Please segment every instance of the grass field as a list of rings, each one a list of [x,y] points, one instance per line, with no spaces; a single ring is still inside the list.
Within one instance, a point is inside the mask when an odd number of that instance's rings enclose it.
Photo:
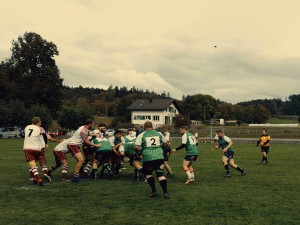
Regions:
[[[28,180],[27,164],[24,159],[22,148],[22,140],[0,140],[0,197],[0,224],[6,225],[11,224],[43,224],[47,225],[56,224],[118,224],[122,225],[163,224],[209,224],[213,225],[230,224],[296,224],[300,224],[300,181],[299,166],[300,150],[298,145],[273,145],[271,149],[269,166],[259,164],[260,154],[254,145],[234,145],[236,162],[243,168],[247,169],[247,176],[241,177],[237,171],[232,171],[233,178],[223,179],[224,169],[219,162],[221,151],[210,152],[210,144],[199,144],[199,159],[195,164],[197,182],[186,187],[183,183],[187,179],[180,166],[184,155],[184,151],[173,154],[169,161],[175,172],[175,178],[167,180],[171,200],[163,200],[161,189],[157,184],[160,196],[154,199],[148,199],[149,187],[145,182],[133,181],[133,175],[129,165],[127,163],[119,179],[110,181],[102,179],[95,181],[88,180],[78,184],[60,181],[60,171],[54,173],[54,184],[46,184],[42,189],[32,185]],[[54,162],[50,149],[47,153],[49,167]],[[74,160],[69,156],[71,166],[70,173],[73,169]]]

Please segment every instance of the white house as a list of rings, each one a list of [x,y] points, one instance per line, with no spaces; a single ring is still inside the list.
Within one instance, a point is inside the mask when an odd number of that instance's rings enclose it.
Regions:
[[[127,109],[131,110],[131,123],[137,125],[142,125],[147,121],[151,121],[153,124],[155,128],[164,125],[168,125],[173,123],[173,119],[177,114],[182,113],[182,111],[177,103],[174,99],[140,99],[135,101],[132,105],[130,105]]]

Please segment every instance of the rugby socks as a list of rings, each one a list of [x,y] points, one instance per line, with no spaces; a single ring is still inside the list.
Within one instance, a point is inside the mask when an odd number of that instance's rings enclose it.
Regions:
[[[63,166],[62,169],[62,178],[61,176],[62,180],[67,180],[68,166]]]
[[[151,187],[152,193],[156,192],[155,181],[153,176],[149,177],[147,177],[147,181],[150,187]]]
[[[242,173],[245,171],[242,169],[237,165],[236,170],[237,170]]]
[[[29,169],[30,176],[33,180],[34,177],[34,173],[33,175],[32,168],[30,166]]]
[[[189,170],[184,172],[187,174],[189,180],[190,179],[192,178],[191,172]]]
[[[164,176],[161,180],[159,176],[159,182],[162,189],[165,195],[167,192],[168,194],[167,189],[167,181],[165,177]]]
[[[267,157],[264,157],[266,162],[266,164],[268,164],[268,160]]]
[[[41,183],[42,181],[42,180],[39,175],[38,168],[39,167],[34,167],[33,169],[32,167],[32,172],[34,176],[34,180],[38,183]]]
[[[42,166],[42,170],[44,175],[46,174],[47,175],[48,174],[48,170],[47,166]]]
[[[93,166],[94,165],[90,162],[88,162],[84,168],[82,175],[84,177],[86,177],[90,170]]]
[[[226,171],[227,174],[230,174],[229,169],[229,165],[227,163],[224,167]]]
[[[191,178],[194,179],[195,177],[194,176],[194,172],[191,172]]]
[[[261,162],[264,162],[265,158],[263,155]]]

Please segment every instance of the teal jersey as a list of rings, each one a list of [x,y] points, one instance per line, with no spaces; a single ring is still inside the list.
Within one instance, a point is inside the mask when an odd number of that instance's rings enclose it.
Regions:
[[[136,153],[135,148],[134,150],[135,143],[127,143],[123,144],[125,152],[125,154],[130,156],[134,156]]]
[[[94,149],[97,151],[97,152],[110,150],[111,152],[112,150],[112,148],[109,142],[106,138],[95,138],[91,141],[95,144],[97,144],[101,143],[101,146],[97,148]]]
[[[135,145],[141,147],[142,152],[142,156],[143,162],[152,161],[162,159],[164,159],[162,144],[168,143],[167,142],[167,141],[163,135],[161,133],[154,130],[147,130],[137,136],[136,140]]]
[[[186,155],[198,155],[198,149],[197,144],[196,146],[197,141],[194,135],[188,132],[186,132],[186,133],[182,135],[182,144],[185,144],[186,145],[185,149],[186,147]]]
[[[136,139],[136,137],[134,136],[128,135],[124,137],[125,143],[135,143]]]
[[[226,148],[231,141],[231,139],[226,136],[222,136],[224,137],[218,139],[218,144],[222,149]],[[233,152],[234,152],[234,150],[231,146],[228,150],[229,150]]]

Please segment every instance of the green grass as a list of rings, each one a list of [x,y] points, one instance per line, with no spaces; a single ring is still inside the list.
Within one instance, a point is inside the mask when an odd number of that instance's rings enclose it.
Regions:
[[[299,123],[298,118],[281,118],[274,117],[270,118],[267,122],[267,123],[276,124],[292,124]]]
[[[199,144],[199,158],[195,165],[197,182],[187,187],[183,184],[187,176],[180,170],[184,151],[171,155],[170,162],[175,172],[175,178],[167,180],[171,198],[168,202],[162,198],[161,189],[157,184],[160,195],[157,199],[148,199],[149,187],[145,182],[134,182],[131,167],[126,163],[127,170],[121,173],[120,179],[110,181],[103,179],[95,181],[85,181],[79,184],[59,181],[60,171],[54,172],[54,183],[41,188],[31,185],[28,179],[27,164],[24,159],[22,148],[22,140],[10,140],[0,140],[0,198],[0,224],[43,224],[47,225],[56,224],[119,224],[123,225],[162,224],[209,224],[213,225],[228,224],[300,224],[299,165],[300,152],[298,145],[271,145],[270,166],[259,165],[260,153],[255,147],[255,143],[251,145],[234,145],[236,151],[235,158],[239,165],[247,170],[247,176],[239,177],[237,171],[232,171],[233,177],[229,179],[223,179],[224,170],[219,161],[221,157],[221,151],[210,152],[210,144]],[[50,149],[47,153],[48,167],[54,162]],[[73,170],[74,160],[69,154],[70,172]]]

